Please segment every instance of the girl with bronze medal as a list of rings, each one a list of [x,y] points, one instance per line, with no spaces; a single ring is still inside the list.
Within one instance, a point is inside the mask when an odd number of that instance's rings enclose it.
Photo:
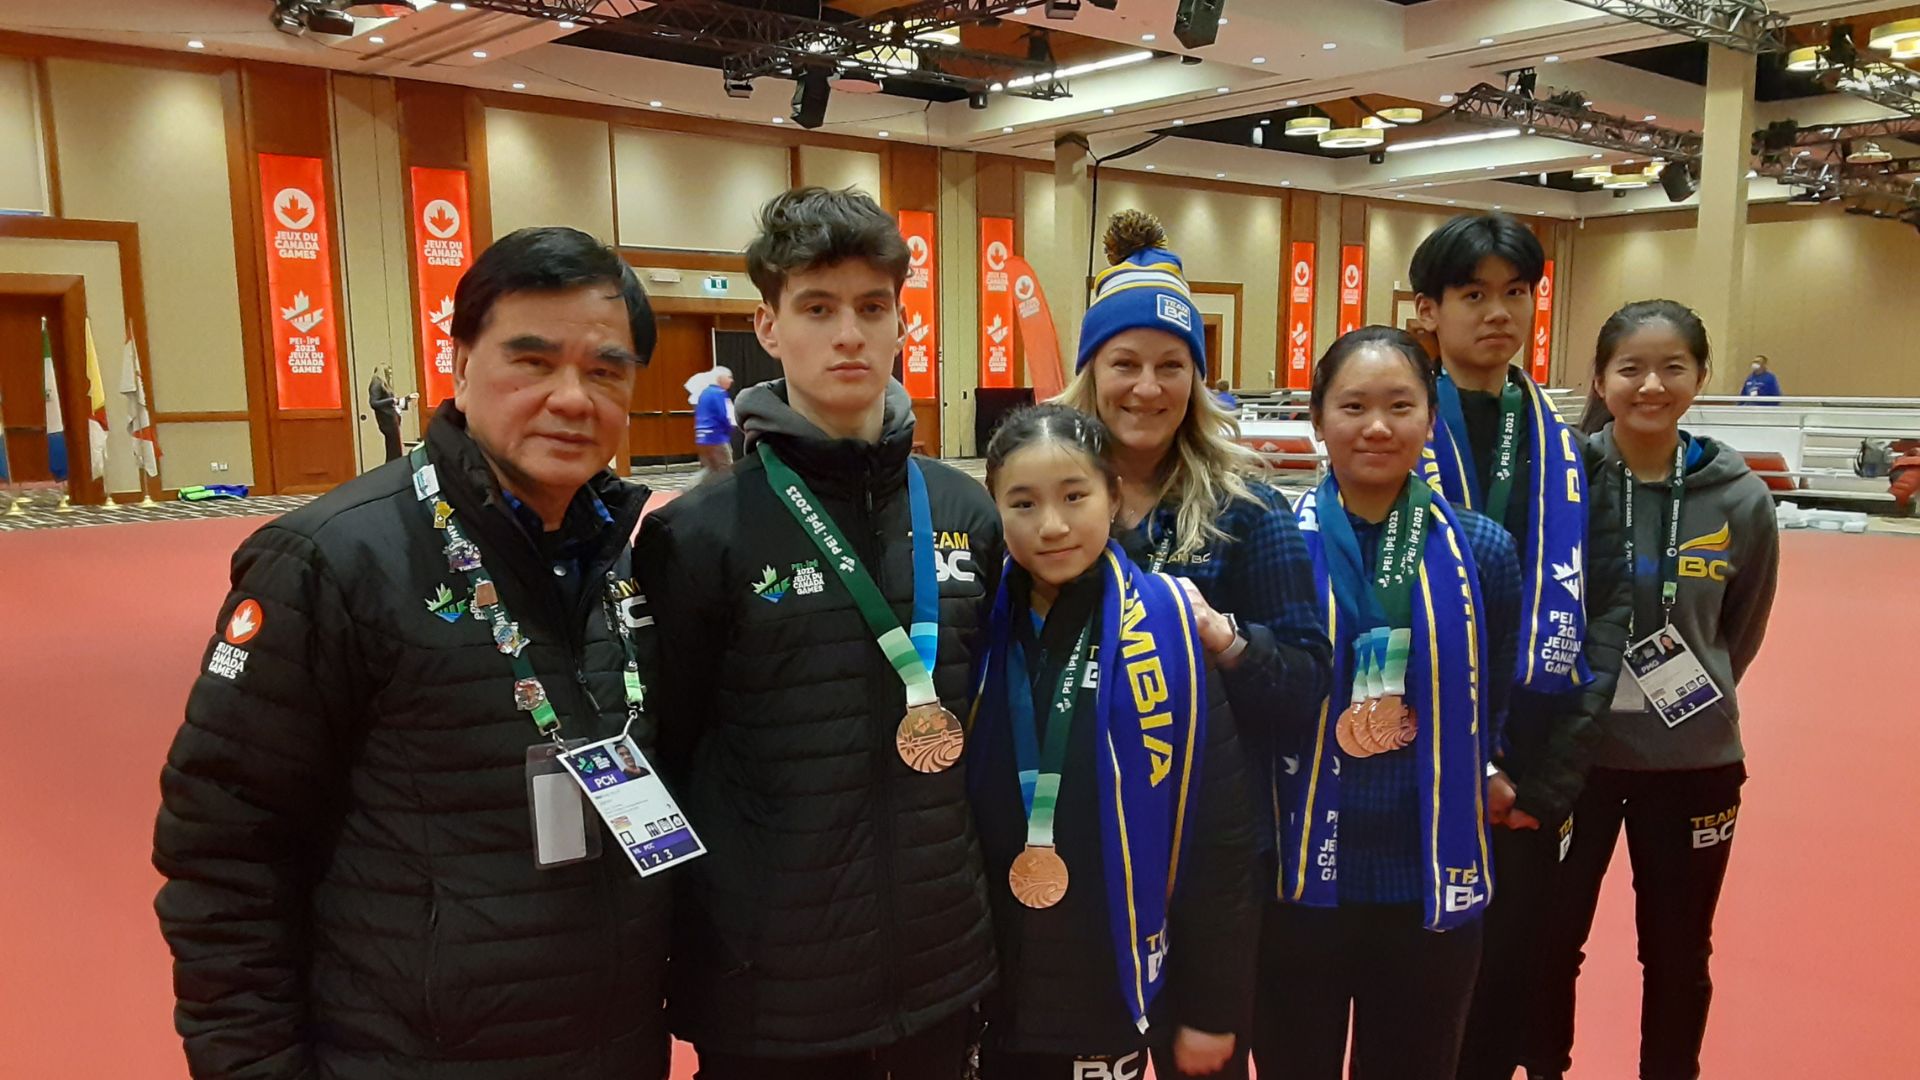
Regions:
[[[1229,1053],[1252,997],[1252,939],[1257,928],[1252,812],[1224,691],[1206,667],[1201,621],[1220,618],[1176,579],[1137,567],[1111,538],[1116,486],[1099,420],[1050,404],[1009,416],[987,447],[987,482],[1001,513],[1009,557],[991,615],[969,723],[968,775],[1001,945],[1001,988],[988,1003],[981,1075],[989,1080],[1076,1075],[1076,1064],[1097,1061],[1128,1076],[1157,1054],[1159,1076],[1228,1075],[1195,1049],[1224,1038]]]
[[[1335,659],[1333,687],[1311,725],[1283,736],[1274,791],[1281,903],[1270,909],[1262,937],[1262,985],[1252,1053],[1260,1072],[1305,1080],[1335,1080],[1344,1075],[1351,1023],[1352,1073],[1420,1080],[1453,1080],[1480,955],[1481,924],[1494,887],[1485,818],[1485,770],[1495,748],[1516,647],[1520,573],[1511,537],[1493,521],[1449,504],[1417,472],[1433,425],[1437,390],[1423,351],[1403,330],[1370,326],[1341,337],[1315,367],[1310,415],[1327,454],[1329,471],[1295,509],[1313,559],[1324,629]]]

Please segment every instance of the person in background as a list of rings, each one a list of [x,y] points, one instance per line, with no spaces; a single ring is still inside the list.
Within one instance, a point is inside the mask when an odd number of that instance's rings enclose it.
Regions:
[[[1239,423],[1207,389],[1203,323],[1159,221],[1134,209],[1114,216],[1103,241],[1110,266],[1100,274],[1080,332],[1075,375],[1057,400],[1101,420],[1112,434],[1111,456],[1120,481],[1117,538],[1135,564],[1193,581],[1211,607],[1225,615],[1236,634],[1209,645],[1209,659],[1220,673],[1250,767],[1252,791],[1270,790],[1275,733],[1306,724],[1330,677],[1330,650],[1313,587],[1312,562],[1287,498],[1272,486],[1263,459],[1237,442]],[[1278,890],[1271,816],[1263,799],[1255,834],[1266,865],[1264,894],[1272,899]],[[1236,1048],[1234,1069],[1244,1069],[1245,1054]]]
[[[153,861],[165,880],[154,905],[174,960],[175,1018],[194,1077],[305,1080],[318,1077],[665,1078],[670,1058],[664,1013],[672,871],[643,879],[616,847],[587,854],[602,825],[570,782],[537,789],[528,773],[539,762],[556,774],[555,742],[629,737],[643,750],[654,746],[655,721],[627,689],[654,680],[654,634],[632,577],[629,541],[648,494],[602,469],[624,433],[635,374],[655,347],[655,319],[635,274],[611,248],[572,228],[526,228],[498,240],[463,275],[453,296],[454,386],[411,458],[387,463],[260,528],[234,554],[231,587],[163,771]]]
[[[738,402],[748,452],[740,467],[649,514],[638,538],[639,562],[662,636],[663,773],[688,794],[686,810],[711,852],[689,865],[677,900],[670,1016],[675,1032],[695,1046],[700,1080],[957,1080],[964,1063],[974,1004],[992,983],[995,963],[988,900],[968,801],[959,711],[1002,559],[999,519],[982,485],[950,466],[913,455],[914,415],[906,391],[889,376],[904,334],[898,298],[911,258],[894,219],[862,192],[798,188],[766,203],[746,262],[762,299],[754,320],[759,343],[780,362],[785,378],[750,387]]]
[[[1770,369],[1769,358],[1763,354],[1755,356],[1750,366],[1750,370],[1742,385],[1741,396],[1748,399],[1777,398],[1783,395],[1778,378]],[[1757,401],[1753,404],[1777,404],[1777,402],[1763,402]]]
[[[1313,556],[1324,633],[1333,645],[1335,676],[1311,723],[1286,734],[1273,796],[1279,818],[1282,901],[1262,940],[1262,984],[1254,1047],[1258,1074],[1298,1080],[1340,1080],[1352,1012],[1352,1076],[1420,1080],[1452,1080],[1480,959],[1483,919],[1496,888],[1484,804],[1493,779],[1487,775],[1510,689],[1522,584],[1513,541],[1499,525],[1432,490],[1417,473],[1439,399],[1421,347],[1405,331],[1374,325],[1341,336],[1315,366],[1309,407],[1316,433],[1326,446],[1329,474],[1296,508]]]
[[[691,401],[695,406],[695,444],[701,472],[694,486],[725,476],[732,466],[732,438],[735,425],[735,409],[730,394],[734,381],[731,369],[717,365],[709,371],[693,376],[686,385]]]
[[[1624,826],[1633,879],[1642,983],[1640,1076],[1649,1080],[1690,1080],[1700,1075],[1699,1057],[1711,995],[1711,932],[1746,780],[1737,688],[1762,646],[1776,589],[1779,551],[1774,506],[1767,486],[1732,448],[1682,431],[1679,423],[1709,377],[1708,332],[1695,312],[1668,299],[1632,303],[1612,315],[1599,331],[1589,409],[1609,421],[1588,441],[1594,515],[1622,521],[1633,571],[1632,642],[1659,644],[1635,670],[1657,663],[1647,681],[1626,672],[1600,725],[1603,738],[1574,815],[1579,824],[1553,894],[1554,920],[1537,960],[1539,1017],[1529,1039],[1531,1077],[1559,1078],[1572,1062],[1576,981],[1604,877]],[[1669,669],[1706,676],[1719,698],[1685,715],[1648,703],[1659,672]]]
[[[1236,412],[1240,407],[1240,400],[1233,394],[1228,380],[1221,378],[1213,385],[1213,393],[1221,408],[1229,412]]]
[[[1072,1080],[1089,1075],[1141,1077],[1150,1055],[1161,1078],[1216,1075],[1233,1058],[1236,1036],[1250,1020],[1259,911],[1252,807],[1224,690],[1202,661],[1209,644],[1233,637],[1228,621],[1207,607],[1190,581],[1144,572],[1109,537],[1118,494],[1104,424],[1057,403],[1021,410],[1004,420],[986,448],[987,485],[999,506],[1009,554],[992,614],[973,710],[968,779],[984,855],[1001,960],[1000,988],[987,1000],[982,1080]]]
[[[1439,343],[1438,411],[1423,470],[1453,506],[1479,511],[1504,527],[1516,542],[1523,581],[1522,643],[1509,676],[1513,685],[1488,802],[1498,891],[1485,925],[1486,950],[1460,1060],[1460,1080],[1510,1080],[1520,1055],[1518,1014],[1528,1006],[1526,989],[1543,921],[1553,917],[1545,898],[1562,853],[1571,815],[1597,735],[1594,716],[1605,708],[1618,669],[1628,604],[1617,529],[1603,520],[1589,521],[1579,441],[1538,385],[1512,362],[1532,336],[1535,288],[1544,275],[1545,253],[1533,232],[1510,216],[1469,214],[1455,217],[1424,239],[1410,263],[1419,319]]]

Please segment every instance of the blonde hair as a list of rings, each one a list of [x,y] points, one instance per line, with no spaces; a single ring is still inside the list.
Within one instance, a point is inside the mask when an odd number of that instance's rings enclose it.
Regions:
[[[1159,468],[1157,497],[1171,500],[1177,509],[1172,559],[1187,559],[1199,553],[1211,541],[1232,539],[1214,520],[1236,498],[1260,505],[1252,484],[1265,482],[1269,468],[1263,457],[1237,442],[1241,434],[1237,416],[1220,405],[1206,386],[1199,365],[1194,364],[1188,409]],[[1078,372],[1054,402],[1065,404],[1089,415],[1099,417],[1094,367],[1097,357]]]

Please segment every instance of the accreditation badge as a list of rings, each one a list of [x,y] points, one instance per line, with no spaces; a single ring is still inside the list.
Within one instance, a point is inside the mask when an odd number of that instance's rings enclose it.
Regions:
[[[1669,622],[1647,638],[1629,645],[1625,657],[1625,667],[1643,698],[1671,729],[1723,698],[1722,693],[1707,674],[1677,628]]]
[[[644,753],[627,734],[568,750],[560,759],[642,877],[650,876],[705,853],[706,849]]]
[[[560,760],[562,746],[550,741],[529,747],[526,753],[526,770],[530,819],[536,866],[543,870],[589,860],[599,856],[601,847],[598,830],[591,828],[586,799]],[[572,740],[565,749],[585,747],[585,740]]]

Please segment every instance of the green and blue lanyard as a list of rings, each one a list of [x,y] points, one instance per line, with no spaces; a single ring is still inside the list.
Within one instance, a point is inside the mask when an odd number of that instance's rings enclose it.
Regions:
[[[1017,635],[1008,644],[1006,685],[1013,747],[1027,823],[1027,846],[1054,848],[1054,818],[1081,678],[1081,669],[1088,655],[1094,621],[1098,616],[1094,612],[1083,627],[1049,695],[1044,734],[1035,715],[1033,682],[1028,668],[1025,635]]]
[[[861,616],[904,687],[909,709],[939,703],[932,676],[938,655],[939,608],[935,545],[927,484],[918,463],[909,459],[907,473],[913,553],[913,608],[911,630],[903,630],[889,603],[842,533],[801,478],[767,442],[760,442],[756,450],[768,474],[771,488],[850,593]]]

